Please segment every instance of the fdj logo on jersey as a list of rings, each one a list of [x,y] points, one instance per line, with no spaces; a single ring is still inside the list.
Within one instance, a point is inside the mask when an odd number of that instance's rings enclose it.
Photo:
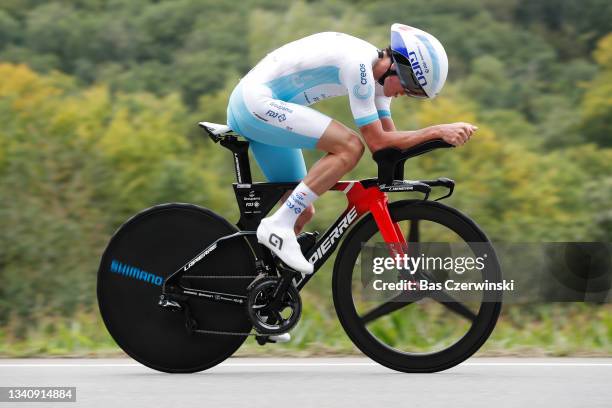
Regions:
[[[283,112],[283,114],[279,114],[278,112],[271,110],[269,110],[266,112],[266,116],[271,116],[269,117],[275,118],[280,122],[282,122],[286,120],[286,116]]]
[[[420,65],[415,52],[411,51],[408,55],[410,64],[411,64],[414,74],[419,82],[420,85],[423,86],[427,85],[427,81],[423,73],[423,71]]]

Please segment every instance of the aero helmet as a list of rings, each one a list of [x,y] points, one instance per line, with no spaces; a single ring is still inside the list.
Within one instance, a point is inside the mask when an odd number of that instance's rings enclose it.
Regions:
[[[396,66],[395,70],[407,94],[411,96],[423,98],[435,98],[446,82],[448,70],[448,61],[446,53],[441,43],[433,36],[422,30],[410,26],[394,23],[391,28],[391,57]]]

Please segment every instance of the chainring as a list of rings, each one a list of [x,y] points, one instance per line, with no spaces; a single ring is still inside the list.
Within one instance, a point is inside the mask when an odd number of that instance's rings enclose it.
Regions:
[[[279,284],[280,278],[266,277],[257,280],[252,283],[247,294],[247,312],[256,331],[260,334],[264,334],[269,335],[286,333],[295,327],[301,315],[302,305],[299,293],[292,283],[282,297],[280,307],[272,308],[273,296]]]

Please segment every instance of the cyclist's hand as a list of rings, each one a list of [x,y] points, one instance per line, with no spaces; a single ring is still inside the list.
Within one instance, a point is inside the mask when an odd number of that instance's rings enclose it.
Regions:
[[[455,123],[438,125],[439,136],[446,142],[455,146],[459,146],[464,144],[470,139],[472,135],[478,128],[470,123],[460,122]]]

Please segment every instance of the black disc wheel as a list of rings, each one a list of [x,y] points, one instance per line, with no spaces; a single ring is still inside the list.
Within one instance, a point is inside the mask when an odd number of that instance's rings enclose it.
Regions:
[[[212,367],[232,355],[246,339],[246,335],[195,334],[191,329],[196,328],[229,333],[248,333],[252,327],[243,305],[220,303],[198,298],[188,297],[182,310],[175,311],[158,306],[164,280],[217,239],[237,232],[237,228],[210,210],[188,204],[166,204],[147,209],[129,220],[114,234],[103,255],[98,274],[97,291],[99,308],[106,327],[117,344],[130,356],[144,365],[160,371],[178,373],[196,372]],[[245,296],[247,287],[255,274],[254,260],[245,238],[225,240],[203,260],[187,270],[179,283],[186,287]],[[184,308],[189,308],[191,317],[187,320]]]
[[[372,216],[368,214],[352,229],[339,251],[334,268],[333,285],[334,304],[340,321],[351,340],[363,353],[384,366],[403,372],[436,372],[455,366],[471,356],[484,344],[494,328],[501,310],[500,291],[473,293],[463,298],[442,286],[443,290],[400,291],[373,295],[372,283],[380,274],[372,278],[372,254],[382,247],[387,248]],[[454,248],[463,247],[470,257],[484,259],[484,269],[471,274],[470,281],[496,283],[501,282],[501,273],[496,255],[486,236],[474,222],[459,212],[440,203],[415,200],[393,202],[389,206],[391,217],[408,243],[407,250],[412,257],[419,257],[427,245],[437,251],[440,245]],[[396,270],[392,276],[437,283],[449,280],[448,271],[415,267],[413,276]],[[456,282],[466,278],[462,276],[451,276]],[[410,254],[410,248],[416,248],[420,252]]]

